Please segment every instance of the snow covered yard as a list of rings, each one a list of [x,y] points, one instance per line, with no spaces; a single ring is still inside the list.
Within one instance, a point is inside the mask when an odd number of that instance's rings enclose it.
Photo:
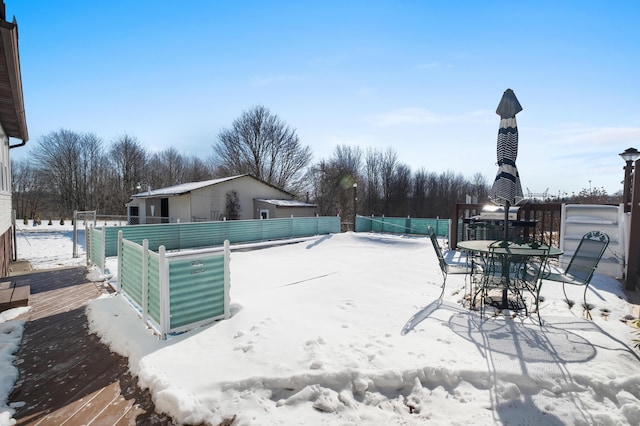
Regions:
[[[88,310],[92,328],[116,351],[129,357],[132,371],[155,396],[156,406],[183,422],[209,422],[214,424],[235,415],[237,424],[369,424],[539,424],[637,424],[640,420],[640,381],[638,357],[631,348],[632,329],[621,320],[631,312],[616,280],[598,275],[587,299],[594,304],[594,321],[582,320],[582,311],[568,309],[559,286],[548,282],[543,288],[542,327],[532,318],[502,316],[481,320],[477,313],[461,307],[465,276],[450,276],[443,302],[437,301],[442,277],[428,238],[347,233],[321,237],[314,241],[231,254],[232,318],[161,342],[151,335],[119,296],[94,301]],[[570,288],[570,297],[579,297],[580,288]]]
[[[450,275],[442,302],[438,300],[442,278],[429,238],[390,235],[345,233],[320,237],[315,240],[251,251],[234,251],[231,256],[231,318],[161,341],[147,329],[120,295],[94,300],[87,309],[91,327],[115,351],[128,357],[131,371],[138,376],[141,386],[150,388],[157,407],[180,421],[216,423],[236,415],[236,425],[317,424],[338,425],[507,424],[545,425],[640,424],[640,360],[632,347],[633,329],[622,320],[632,312],[616,280],[600,275],[595,277],[586,299],[594,305],[592,321],[585,321],[576,306],[571,311],[563,300],[561,287],[550,282],[543,285],[542,325],[537,324],[537,317],[499,316],[483,319],[460,304],[464,292],[465,276]],[[568,288],[571,297],[579,301],[581,288]],[[57,262],[72,259],[70,250],[64,255]]]
[[[86,265],[85,250],[85,229],[84,224],[80,223],[77,228],[78,238],[78,258],[73,258],[73,225],[69,219],[64,225],[60,225],[59,221],[52,221],[52,225],[48,225],[44,220],[41,225],[33,226],[31,221],[26,225],[21,222],[17,223],[16,240],[18,259],[28,260],[34,269],[47,269],[68,266],[75,266]]]

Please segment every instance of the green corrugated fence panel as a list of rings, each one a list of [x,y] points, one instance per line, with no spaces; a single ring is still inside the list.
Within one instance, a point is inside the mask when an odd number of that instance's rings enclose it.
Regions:
[[[105,257],[103,247],[104,232],[98,228],[94,228],[89,231],[90,245],[90,256],[91,262],[99,267],[104,271],[104,261]]]
[[[292,223],[292,237],[299,237],[310,236],[318,234],[319,225],[319,221],[315,218],[301,218]],[[304,220],[309,219],[311,220]]]
[[[122,249],[122,256],[121,275],[119,278],[120,289],[124,292],[134,301],[140,306],[142,306],[142,249],[143,248],[124,243]]]
[[[97,264],[95,251],[92,249],[94,244],[96,243],[96,237],[97,237],[95,233],[96,229],[91,229],[89,233],[88,240],[89,238],[89,246],[91,249],[89,253],[89,257],[91,261],[95,264]]]
[[[106,256],[117,256],[117,239],[118,231],[122,230],[124,239],[134,242],[141,245],[144,239],[149,240],[149,249],[157,251],[160,245],[164,245],[167,250],[179,249],[180,235],[180,224],[156,224],[152,225],[143,225],[116,227],[109,227],[105,228],[107,232]]]
[[[260,241],[261,239],[262,223],[261,225],[262,220],[254,220],[250,221],[227,221],[228,225],[228,238],[231,243],[235,243],[255,241]]]
[[[340,224],[340,218],[337,216],[330,216],[326,217],[317,217],[318,223],[318,229],[317,234],[321,235],[325,234],[334,233],[341,233]],[[315,233],[310,235],[316,235]]]
[[[157,251],[160,245],[164,245],[167,250],[214,246],[222,245],[226,238],[232,243],[237,243],[295,237],[318,235],[340,232],[340,218],[335,216],[318,217],[286,218],[260,220],[223,221],[200,223],[137,225],[133,226],[111,227],[105,228],[105,257],[117,256],[117,236],[120,229],[123,233],[123,238],[141,245],[144,239],[148,240],[150,250]]]
[[[375,222],[373,226],[375,231],[385,233],[383,232],[396,233],[407,233],[405,227],[405,219],[401,218],[388,218],[384,217],[379,219],[381,220]]]
[[[373,221],[368,217],[357,216],[356,219],[355,231],[358,232],[372,232],[373,230]]]
[[[224,253],[187,260],[174,260],[169,263],[170,297],[170,328],[174,329],[211,318],[219,316],[224,314]]]
[[[356,221],[356,232],[382,232],[423,235],[427,235],[429,226],[432,226],[438,236],[447,236],[449,227],[449,219],[416,218],[378,217],[357,216]]]
[[[105,236],[106,240],[105,245],[105,256],[110,257],[117,256],[118,231],[124,228],[122,227],[106,227],[105,230]]]
[[[226,231],[226,222],[204,222],[202,223],[194,223],[180,224],[180,248],[205,247],[222,245],[225,239]]]
[[[293,236],[293,218],[276,218],[278,219],[264,220],[260,221],[262,226],[261,233],[261,240],[270,240],[284,238],[288,238]]]
[[[147,308],[149,316],[157,323],[160,324],[160,286],[159,263],[158,256],[151,253],[149,253],[147,258],[148,266],[147,280],[148,284],[147,297]]]
[[[298,237],[318,235],[333,233],[340,233],[340,218],[336,216],[331,216],[329,217],[318,217],[314,218],[310,217],[306,218],[298,218],[294,223],[294,229],[293,236]]]

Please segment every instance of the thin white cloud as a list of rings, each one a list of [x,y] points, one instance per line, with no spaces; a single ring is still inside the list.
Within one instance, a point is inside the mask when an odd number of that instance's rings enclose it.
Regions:
[[[572,151],[578,151],[583,154],[591,152],[609,152],[618,149],[621,151],[631,146],[638,145],[640,140],[640,127],[600,127],[586,126],[574,123],[566,123],[547,129],[542,128],[532,129],[534,138],[547,141],[553,144],[555,148],[560,150],[559,155],[563,150]]]
[[[576,133],[570,141],[574,143],[602,143],[606,142],[627,143],[635,143],[637,144],[640,139],[640,127],[604,127],[600,128],[585,128]]]
[[[426,125],[473,122],[486,122],[490,120],[495,121],[494,116],[496,115],[487,110],[481,110],[469,112],[459,115],[453,115],[437,114],[430,110],[421,108],[403,108],[370,116],[369,119],[376,127],[389,127],[408,124],[419,125]]]

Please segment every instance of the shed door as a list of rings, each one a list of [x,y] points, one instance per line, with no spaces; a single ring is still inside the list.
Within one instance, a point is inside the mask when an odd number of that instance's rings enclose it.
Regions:
[[[164,223],[169,223],[169,205],[168,198],[161,198],[161,222]]]

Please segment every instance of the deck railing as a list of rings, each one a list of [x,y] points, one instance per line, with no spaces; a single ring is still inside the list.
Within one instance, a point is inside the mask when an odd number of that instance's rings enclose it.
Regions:
[[[522,238],[534,238],[551,246],[559,247],[559,243],[562,205],[559,203],[530,203],[519,206],[517,219],[525,221],[537,221],[535,228],[521,228]],[[455,204],[451,214],[451,233],[449,237],[449,243],[451,248],[457,248],[457,241],[464,241],[469,239],[469,228],[464,219],[474,216],[479,215],[485,204]]]

